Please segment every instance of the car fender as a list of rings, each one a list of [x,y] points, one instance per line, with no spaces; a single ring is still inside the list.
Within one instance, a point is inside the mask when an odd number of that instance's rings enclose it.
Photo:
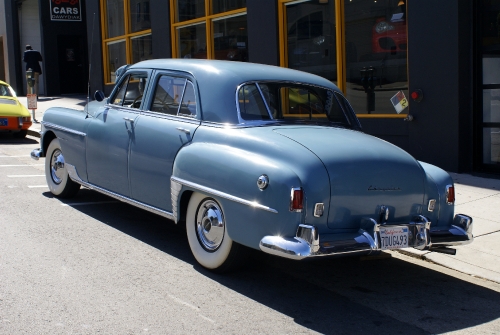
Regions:
[[[449,226],[452,224],[454,215],[454,204],[447,204],[446,195],[446,187],[449,185],[454,186],[453,180],[447,172],[436,166],[423,162],[419,162],[425,172],[426,176],[425,182],[426,196],[423,211],[424,215],[430,219],[433,227],[441,226],[439,227]],[[433,211],[429,211],[428,204],[430,199],[435,199],[436,201],[435,207]]]
[[[56,136],[60,141],[61,147],[64,156],[65,162],[75,166],[81,179],[86,181],[87,179],[85,152],[86,148],[86,130],[91,119],[86,117],[86,112],[83,110],[79,110],[68,108],[58,107],[54,107],[48,109],[44,114],[43,120],[42,141],[42,146],[44,155],[51,140]]]

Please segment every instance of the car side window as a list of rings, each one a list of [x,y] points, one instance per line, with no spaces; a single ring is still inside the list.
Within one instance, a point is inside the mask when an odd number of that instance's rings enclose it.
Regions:
[[[179,102],[182,96],[186,80],[185,78],[180,78],[166,75],[162,75],[159,79],[156,86],[152,104],[151,109],[153,111],[173,115],[177,115],[179,107]]]
[[[238,99],[240,111],[241,118],[245,120],[269,120],[271,119],[263,100],[257,87],[254,83],[249,85],[246,85],[241,88],[238,93]]]
[[[139,108],[142,102],[143,94],[148,80],[147,73],[128,74],[121,82],[120,86],[116,94],[111,101],[111,104],[133,108]]]
[[[195,92],[193,84],[189,81],[186,81],[186,85],[184,91],[180,109],[179,112],[180,115],[185,116],[192,117],[196,117],[196,99]]]

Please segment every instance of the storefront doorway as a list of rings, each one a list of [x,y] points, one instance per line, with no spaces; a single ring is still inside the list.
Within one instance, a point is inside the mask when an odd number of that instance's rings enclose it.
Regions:
[[[60,90],[61,94],[86,93],[87,81],[85,77],[86,70],[85,65],[83,38],[77,35],[59,35],[57,38],[58,56],[59,64],[59,74]]]

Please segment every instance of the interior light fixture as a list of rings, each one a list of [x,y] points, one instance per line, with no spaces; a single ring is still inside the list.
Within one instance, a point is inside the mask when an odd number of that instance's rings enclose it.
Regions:
[[[404,4],[406,3],[402,0],[401,0],[398,2],[398,6],[406,5]]]

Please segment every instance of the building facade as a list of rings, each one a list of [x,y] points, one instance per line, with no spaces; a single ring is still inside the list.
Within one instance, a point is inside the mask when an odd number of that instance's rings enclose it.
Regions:
[[[320,75],[336,83],[353,105],[365,131],[405,149],[416,158],[455,172],[500,173],[500,0],[465,0],[445,1],[423,0],[101,0],[19,0],[5,3],[6,27],[13,27],[1,36],[9,81],[22,93],[24,86],[24,71],[21,60],[24,43],[36,46],[37,32],[44,61],[44,93],[49,95],[103,90],[107,95],[112,91],[115,70],[122,65],[154,58],[202,58],[261,63],[292,68]],[[38,23],[25,24],[29,11],[31,19],[38,10]]]

